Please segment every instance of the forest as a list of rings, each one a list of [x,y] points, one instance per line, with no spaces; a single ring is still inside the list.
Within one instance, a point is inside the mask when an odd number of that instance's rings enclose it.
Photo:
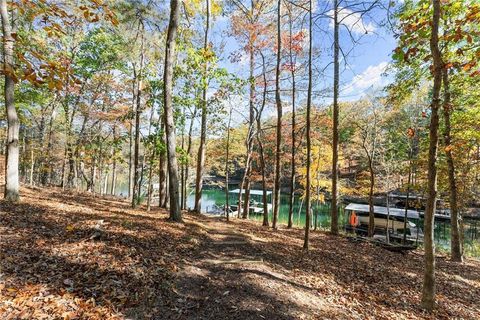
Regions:
[[[0,167],[0,319],[479,319],[480,311],[480,64],[480,2],[475,0],[0,0],[2,35],[0,93]]]

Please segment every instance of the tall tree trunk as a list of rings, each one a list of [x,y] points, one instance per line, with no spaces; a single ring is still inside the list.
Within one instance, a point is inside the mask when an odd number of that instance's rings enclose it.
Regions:
[[[48,142],[47,144],[48,148],[47,152],[48,166],[48,170],[46,174],[46,183],[48,184],[52,184],[52,181],[55,181],[56,172],[57,171],[53,169],[53,160],[50,156],[50,151],[53,145],[53,126],[54,116],[54,112],[52,109],[52,115],[49,122],[49,127]]]
[[[252,159],[252,149],[249,150],[250,140],[252,137],[250,132],[253,130],[251,123],[249,129],[247,136],[248,138],[246,142],[247,146],[247,155],[246,166],[244,174],[239,188],[238,203],[238,207],[237,216],[239,219],[242,215],[242,218],[247,219],[249,211],[249,198],[249,191],[247,196],[246,188],[247,180],[250,174],[251,163]],[[242,193],[245,189],[245,199],[244,203],[245,207],[242,214]]]
[[[112,156],[113,160],[112,167],[112,175],[111,184],[110,193],[113,197],[115,195],[116,187],[116,178],[117,180],[116,173],[116,164],[117,160],[116,157],[116,152],[115,147],[112,147]],[[116,126],[114,123],[113,130],[113,140],[115,141],[117,137],[116,136]]]
[[[104,166],[102,154],[100,152],[99,169],[98,182],[99,190],[98,192],[100,196],[103,196],[103,184],[104,170]]]
[[[203,173],[205,164],[206,142],[206,132],[208,108],[207,96],[208,86],[208,78],[207,74],[208,66],[208,62],[205,62],[204,69],[204,83],[202,95],[201,122],[200,143],[198,152],[197,167],[194,210],[198,213],[200,213],[202,208],[201,207],[202,194],[203,182]],[[208,40],[208,36],[210,24],[210,0],[206,0],[206,22],[204,38],[204,51],[207,51],[209,45]]]
[[[116,189],[116,182],[117,178],[116,167],[116,158],[113,159],[112,169],[112,173],[110,193],[113,197],[115,195]]]
[[[75,163],[73,147],[71,143],[70,142],[67,151],[68,158],[69,172],[67,178],[67,188],[71,188],[75,186]]]
[[[145,150],[142,160],[140,177],[138,185],[138,196],[139,200],[142,194],[141,192],[143,184],[145,177],[146,163],[148,159],[149,165],[149,171],[152,165],[152,163],[154,155],[154,146],[152,146],[152,150],[150,150],[150,155],[151,156],[147,157],[147,153]],[[152,130],[153,120],[155,109],[152,107],[150,110],[149,122],[147,136],[151,137]],[[151,196],[150,194],[151,190],[151,186],[148,184],[147,187],[147,198]],[[148,174],[147,179],[148,183],[150,183],[151,183],[151,174],[150,170]],[[140,204],[140,201],[137,203]],[[147,199],[150,200],[152,199]]]
[[[307,149],[306,177],[306,216],[305,233],[303,249],[308,250],[309,248],[309,236],[311,216],[311,106],[312,84],[312,35],[313,37],[312,28],[312,0],[309,0],[309,47],[308,70],[308,85],[306,113],[306,127]]]
[[[142,195],[142,188],[144,180],[145,176],[144,178],[145,164],[146,158],[145,153],[144,156],[142,158],[141,164],[139,168],[140,171],[139,176],[139,180],[137,188],[137,200],[138,198],[137,204],[140,204],[140,200]]]
[[[160,153],[159,158],[159,207],[166,208],[167,200],[167,176],[168,166],[167,162],[168,162],[166,155],[167,155],[165,151],[164,151]],[[165,128],[164,121],[165,123],[164,119],[161,124],[162,139],[166,144],[166,137],[164,131],[164,126]]]
[[[460,235],[460,221],[458,206],[458,201],[455,171],[455,164],[452,151],[451,124],[450,116],[453,109],[451,102],[451,95],[449,85],[449,81],[448,70],[443,69],[443,86],[444,90],[443,111],[444,120],[445,124],[443,136],[444,136],[445,152],[447,161],[449,186],[450,196],[449,194],[451,217],[451,260],[457,262],[463,262],[462,249],[462,245]]]
[[[256,116],[257,125],[257,129],[256,136],[259,148],[260,164],[261,168],[262,180],[262,191],[263,213],[263,221],[262,226],[269,227],[269,214],[267,196],[266,170],[265,155],[261,135],[262,131],[261,120],[263,112],[266,102],[267,88],[266,69],[265,58],[263,54],[261,54],[262,60],[263,87],[262,102],[261,107]]]
[[[101,194],[106,195],[108,191],[108,175],[109,177],[108,170],[108,166],[105,166],[104,184],[103,193]]]
[[[263,142],[261,140],[260,135],[257,135],[257,139],[259,147],[261,169],[262,179],[262,192],[263,214],[263,219],[262,226],[264,226],[268,227],[269,225],[269,215],[268,202],[267,189],[265,163],[265,155],[263,146]]]
[[[151,204],[153,187],[152,185],[153,167],[153,153],[152,151],[149,167],[148,181],[147,198],[147,211],[150,211],[151,209]]]
[[[33,146],[31,146],[30,155],[30,172],[29,182],[30,186],[33,186],[34,184],[34,174],[35,162],[34,151]]]
[[[99,161],[98,162],[98,192],[101,197],[102,195],[102,189],[103,167],[104,159],[103,161],[102,144],[100,141],[100,138],[98,137],[97,139],[99,147],[98,156]]]
[[[185,208],[184,204],[186,199],[185,177],[186,164],[185,161],[182,161],[180,171],[181,171],[180,176],[180,206],[181,210],[184,210]],[[181,141],[181,149],[185,151],[185,123],[182,124]]]
[[[251,156],[250,155],[249,167],[247,173],[245,177],[245,182],[244,186],[245,194],[245,200],[243,208],[242,218],[244,219],[248,219],[249,218],[250,206],[250,199],[251,179],[250,180],[251,173],[251,169],[253,160]],[[253,141],[253,136],[252,139]]]
[[[434,310],[435,298],[435,257],[434,234],[434,215],[436,211],[437,183],[437,169],[436,165],[438,144],[438,137],[439,117],[438,113],[440,105],[440,94],[442,79],[442,71],[443,65],[439,48],[439,42],[438,35],[441,10],[440,0],[433,0],[432,31],[430,41],[430,47],[433,59],[433,87],[432,92],[431,115],[429,134],[428,174],[427,197],[427,202],[425,214],[424,239],[425,260],[424,275],[422,294],[422,307],[429,311]]]
[[[281,6],[281,0],[277,0],[277,56],[276,63],[275,96],[277,111],[276,143],[275,168],[274,195],[274,200],[273,217],[272,228],[276,230],[280,207],[280,198],[281,166],[281,148],[282,138],[281,134],[282,124],[282,105],[280,91],[281,62],[281,17],[282,13]]]
[[[65,144],[64,148],[63,157],[61,175],[61,179],[60,186],[64,191],[66,184],[66,174],[67,156],[68,152],[67,151],[67,146],[68,142]],[[68,138],[68,134],[66,134],[66,140],[68,141],[69,137]]]
[[[409,155],[409,165],[408,172],[407,187],[407,191],[405,203],[404,219],[403,232],[403,244],[406,244],[407,229],[408,217],[408,213],[409,201],[410,193],[412,182],[412,163],[413,149],[413,145],[410,146]]]
[[[254,138],[255,114],[254,106],[255,94],[254,69],[255,60],[254,53],[255,48],[250,43],[249,50],[249,77],[250,81],[249,92],[249,128],[246,139],[247,159],[245,169],[240,187],[238,202],[238,215],[240,216],[242,209],[242,192],[245,191],[245,201],[244,201],[242,218],[247,219],[249,215],[250,207],[249,209],[250,201],[250,186],[251,182],[250,179],[252,163],[253,142]],[[252,7],[252,13],[253,11],[253,5]]]
[[[51,112],[49,122],[48,129],[47,146],[45,156],[45,162],[46,167],[42,173],[41,182],[43,186],[44,186],[50,183],[51,177],[51,173],[53,172],[51,162],[50,156],[50,152],[52,145],[52,132],[55,107],[55,105],[54,105]]]
[[[138,191],[137,193],[138,185],[138,178],[139,172],[138,168],[139,156],[140,132],[140,109],[139,111],[140,105],[139,101],[140,99],[140,95],[137,88],[136,100],[135,113],[135,126],[133,144],[133,158],[132,173],[133,177],[132,184],[132,190],[131,205],[134,209],[138,202]]]
[[[141,187],[139,167],[139,158],[140,136],[140,121],[142,109],[141,106],[141,98],[143,82],[143,71],[145,55],[144,50],[144,26],[142,21],[140,21],[139,30],[141,37],[140,58],[140,62],[137,81],[136,97],[135,118],[135,130],[134,153],[134,162],[133,169],[134,173],[133,186],[132,207],[135,208],[139,204],[141,193]],[[143,170],[143,164],[142,166],[142,172]],[[141,176],[143,177],[143,171]]]
[[[369,215],[369,220],[367,233],[369,237],[373,237],[375,232],[375,223],[374,206],[373,199],[375,184],[375,176],[374,165],[376,150],[376,142],[377,134],[376,130],[377,122],[377,118],[375,112],[373,112],[374,116],[374,121],[372,125],[373,132],[370,135],[370,125],[366,124],[365,129],[363,133],[362,148],[364,149],[368,162],[369,176],[369,191],[368,195]],[[371,150],[368,143],[369,136],[371,136],[372,141]]]
[[[187,144],[187,160],[185,166],[184,185],[183,183],[184,191],[183,208],[186,209],[187,207],[188,192],[189,178],[190,160],[192,156],[191,154],[192,150],[192,142],[193,128],[194,120],[196,117],[198,109],[195,105],[191,121],[190,120],[189,128]]]
[[[339,39],[339,22],[338,13],[339,9],[338,0],[334,0],[334,75],[333,98],[333,126],[332,149],[332,180],[331,203],[331,234],[338,234],[339,230],[338,221],[338,164],[339,132],[338,125],[339,127],[339,107],[338,103],[339,91],[339,52],[340,48]]]
[[[167,208],[168,210],[170,207],[170,203],[169,205],[170,199],[170,195],[169,188],[170,184],[169,179],[169,172],[167,169],[166,174],[166,189],[164,202],[163,207]],[[167,164],[168,166],[168,162],[167,160]]]
[[[291,133],[292,144],[291,147],[291,168],[290,185],[291,187],[290,192],[289,205],[288,224],[288,228],[293,228],[293,212],[295,188],[295,175],[296,171],[295,154],[296,153],[295,146],[296,141],[295,137],[296,127],[296,90],[295,67],[295,62],[297,62],[293,59],[292,42],[292,15],[290,15],[289,32],[289,54],[291,71],[292,83],[292,113],[291,126],[292,124]]]
[[[201,129],[199,149],[198,151],[196,169],[195,195],[194,211],[200,214],[201,210],[201,206],[203,183],[203,173],[205,164],[206,134],[206,129],[207,113],[206,106],[203,106],[201,110],[202,113],[201,118]]]
[[[175,54],[175,45],[179,16],[179,0],[171,0],[171,8],[169,24],[167,33],[164,75],[164,108],[165,126],[167,145],[167,151],[169,178],[170,220],[177,222],[181,222],[182,218],[179,201],[178,165],[176,154],[176,145],[175,126],[172,101],[173,81],[173,65]]]
[[[134,143],[133,118],[129,116],[129,156],[128,167],[129,165],[128,172],[128,198],[131,202],[134,194],[134,154]],[[135,64],[134,67],[134,77],[132,87],[132,112],[134,116],[136,107],[136,90],[137,86],[136,84],[137,80],[136,77]]]
[[[77,107],[78,105],[80,95],[77,97],[76,102],[73,103],[72,108],[70,108],[69,101],[70,90],[68,78],[65,87],[65,100],[63,105],[65,116],[66,135],[65,156],[62,171],[62,186],[63,190],[65,187],[72,188],[76,182],[75,177],[75,173],[76,161],[74,157],[77,153],[74,151],[73,130],[73,124]],[[70,66],[68,66],[68,72],[70,72]],[[81,94],[83,91],[83,86],[80,92]],[[67,163],[68,165],[68,176],[67,173]]]
[[[8,128],[7,139],[6,168],[5,176],[6,186],[5,184],[4,198],[9,201],[16,202],[19,200],[19,150],[18,142],[19,136],[19,119],[15,108],[14,101],[14,40],[12,36],[12,30],[8,12],[6,0],[1,0],[0,5],[0,11],[2,22],[3,36],[4,72],[5,76],[4,85],[4,95]]]
[[[225,171],[225,195],[226,201],[224,209],[224,213],[226,217],[227,223],[230,219],[230,215],[229,198],[229,163],[230,141],[230,132],[232,113],[233,109],[231,108],[229,112],[229,115],[227,127],[227,133],[226,150]]]
[[[369,178],[370,182],[368,199],[369,209],[369,220],[368,233],[368,237],[373,237],[375,230],[375,225],[374,208],[373,197],[375,185],[375,174],[373,164],[374,159],[374,155],[372,151],[372,154],[368,156],[369,174]]]
[[[90,168],[90,178],[91,179],[87,180],[87,192],[90,192],[95,193],[95,183],[97,166],[96,161],[97,161],[95,155],[92,159],[92,164]]]
[[[249,98],[249,130],[247,138],[247,158],[251,160],[246,162],[247,164],[243,179],[242,187],[245,191],[245,201],[243,209],[243,218],[246,219],[249,217],[250,207],[250,198],[251,178],[251,174],[253,162],[252,155],[253,150],[255,119],[255,93],[254,70],[255,60],[254,51],[255,49],[252,44],[249,51],[250,55],[249,64],[249,78],[251,79],[250,83]]]
[[[317,230],[318,225],[317,220],[318,222],[318,213],[320,206],[320,176],[319,172],[317,172],[316,179],[316,186],[317,184],[316,190],[317,202],[316,200],[317,206],[317,210],[315,210],[315,224],[314,230]],[[317,162],[317,168],[320,168],[321,152],[320,148],[318,151]]]
[[[63,171],[62,184],[62,188],[69,188],[73,187],[75,160],[74,161],[73,133],[73,124],[75,105],[70,108],[69,101],[69,83],[68,78],[66,84],[64,107],[65,116],[66,124],[66,150]],[[67,172],[67,164],[68,166],[68,175]]]

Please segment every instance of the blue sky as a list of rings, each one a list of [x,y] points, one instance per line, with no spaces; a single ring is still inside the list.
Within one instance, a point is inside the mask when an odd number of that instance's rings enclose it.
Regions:
[[[349,100],[359,97],[365,92],[387,83],[388,79],[380,76],[391,59],[391,54],[396,42],[391,32],[382,27],[378,23],[384,20],[385,13],[378,9],[370,14],[360,17],[344,9],[345,19],[343,29],[340,33],[340,42],[347,51],[351,48],[352,42],[344,27],[348,27],[356,37],[362,38],[348,57],[348,68],[341,67],[342,99]],[[330,49],[332,42],[332,26],[329,18],[321,18],[318,26],[324,30],[320,31],[317,27],[314,31],[314,44],[324,52],[320,58],[321,63],[325,64],[332,61]],[[228,57],[229,53],[240,48],[234,38],[225,38],[225,31],[230,27],[228,17],[222,17],[214,22],[213,32],[218,41],[221,36],[226,43],[224,56]],[[227,59],[222,62],[224,66],[233,72],[241,72],[246,68],[242,65],[232,65]],[[330,0],[319,0],[318,6],[322,9],[329,5]],[[333,70],[327,69],[324,77],[327,81]],[[368,34],[363,33],[368,30]]]
[[[382,75],[391,60],[391,54],[396,45],[395,40],[392,35],[384,32],[384,30],[377,30],[384,34],[368,36],[362,39],[362,44],[356,47],[353,55],[349,60],[350,69],[345,70],[342,75],[343,84],[342,95],[344,100],[350,100],[358,97],[365,93],[382,87],[388,83],[389,79]]]
[[[391,54],[396,44],[392,34],[384,27],[379,26],[379,22],[383,21],[386,13],[379,9],[361,17],[344,9],[345,18],[343,27],[340,33],[340,42],[347,52],[352,46],[352,42],[345,28],[349,28],[355,37],[361,37],[360,42],[355,45],[355,49],[348,56],[348,66],[341,64],[341,100],[354,100],[359,98],[365,93],[377,90],[387,84],[390,79],[381,76],[391,59]],[[214,20],[212,31],[213,41],[218,44],[222,41],[226,44],[222,57],[221,65],[225,67],[230,71],[244,77],[247,77],[248,65],[240,63],[233,64],[227,59],[230,53],[239,50],[239,46],[234,38],[226,36],[225,31],[230,29],[229,17],[221,17]],[[333,27],[328,17],[323,17],[319,21],[314,31],[314,46],[322,50],[317,63],[317,68],[322,69],[332,61],[331,46],[333,37]],[[320,90],[332,87],[333,68],[327,67],[324,74],[318,78],[315,84],[316,90]],[[324,97],[317,98],[317,103],[329,103],[332,95],[327,93]],[[318,6],[323,10],[332,3],[328,0],[319,0]]]

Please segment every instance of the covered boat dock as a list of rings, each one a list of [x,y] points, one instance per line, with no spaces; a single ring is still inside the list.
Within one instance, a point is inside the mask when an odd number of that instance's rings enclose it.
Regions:
[[[252,214],[258,214],[262,213],[264,209],[263,206],[263,198],[264,190],[258,190],[252,189],[248,191],[250,196],[249,207],[249,212]],[[272,191],[267,190],[265,193],[267,197],[267,205],[268,211],[272,210],[273,206],[273,202]],[[229,194],[233,194],[237,195],[242,194],[242,198],[243,200],[246,191],[245,189],[239,190],[241,189],[236,189],[229,191]],[[233,214],[238,213],[238,201],[235,201],[235,204],[230,206],[231,211]]]

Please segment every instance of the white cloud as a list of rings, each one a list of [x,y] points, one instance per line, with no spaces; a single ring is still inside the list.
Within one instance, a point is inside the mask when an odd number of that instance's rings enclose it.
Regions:
[[[245,66],[249,65],[250,61],[250,56],[248,54],[244,53],[242,55],[241,53],[240,61],[239,59],[238,63],[240,66]]]
[[[388,65],[388,63],[384,61],[376,65],[372,65],[367,67],[362,73],[357,75],[353,77],[350,83],[343,88],[342,93],[345,94],[358,94],[368,89],[377,89],[386,85],[387,83],[387,78],[383,77],[382,75],[385,71]]]
[[[225,14],[219,14],[221,15],[217,15],[213,17],[213,20],[217,23],[228,23],[230,20],[229,16]]]
[[[340,7],[339,10],[338,17],[340,24],[346,26],[352,33],[361,34],[368,34],[372,33],[377,29],[373,23],[366,23],[362,17],[360,13],[353,12],[352,10]],[[330,22],[330,27],[334,28],[334,20],[333,22],[334,11],[330,10],[327,15],[333,18]]]

